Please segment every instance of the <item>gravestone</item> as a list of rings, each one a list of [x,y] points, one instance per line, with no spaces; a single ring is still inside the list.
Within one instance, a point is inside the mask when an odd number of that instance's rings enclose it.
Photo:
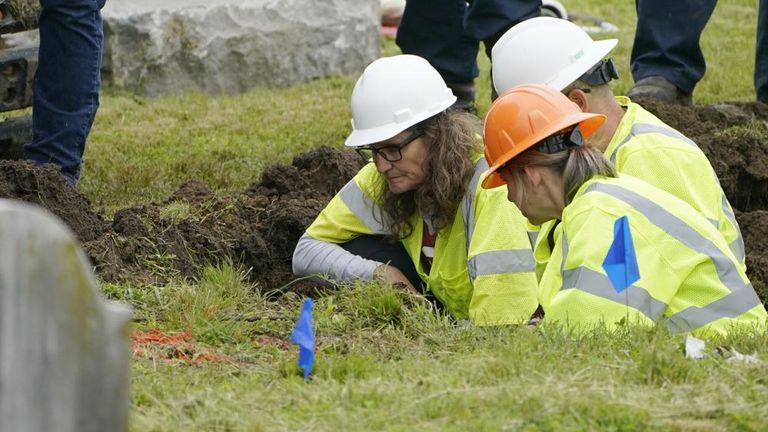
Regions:
[[[107,2],[102,12],[105,30],[105,43],[102,73],[105,84],[149,96],[177,93],[181,91],[200,90],[210,93],[240,93],[256,86],[283,86],[330,75],[358,73],[379,55],[379,0],[121,0]]]
[[[22,202],[0,199],[0,430],[18,432],[54,431],[61,432],[86,432],[121,431],[126,429],[129,404],[129,325],[131,313],[127,306],[102,300],[88,261],[71,232],[56,218],[40,208]]]

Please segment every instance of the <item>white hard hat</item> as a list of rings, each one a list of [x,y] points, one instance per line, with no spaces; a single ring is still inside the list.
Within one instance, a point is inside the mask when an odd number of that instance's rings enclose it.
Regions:
[[[390,138],[412,126],[445,110],[457,100],[437,71],[423,58],[412,55],[399,55],[377,59],[367,67],[355,85],[351,98],[352,120],[353,131],[346,140],[345,145],[351,147],[370,145]]]
[[[572,83],[594,66],[616,46],[618,39],[593,41],[588,34],[575,24],[566,20],[549,17],[536,17],[524,21],[511,28],[497,41],[492,50],[492,75],[494,88],[500,94],[514,86],[525,84],[543,84],[562,90]]]

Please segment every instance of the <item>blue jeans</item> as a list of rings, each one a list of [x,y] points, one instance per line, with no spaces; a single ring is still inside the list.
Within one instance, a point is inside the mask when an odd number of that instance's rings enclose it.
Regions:
[[[73,186],[77,184],[86,138],[90,131],[99,103],[100,71],[103,42],[103,25],[100,11],[106,0],[40,0],[42,9],[39,21],[40,42],[38,66],[33,85],[33,141],[25,146],[25,157],[39,164],[52,163],[59,166],[63,174]]]
[[[408,0],[401,22],[398,29],[396,42],[404,54],[413,54],[426,58],[448,83],[470,83],[479,73],[476,63],[479,42],[493,43],[508,29],[520,21],[540,14],[541,0],[473,0],[468,7],[466,0]]]

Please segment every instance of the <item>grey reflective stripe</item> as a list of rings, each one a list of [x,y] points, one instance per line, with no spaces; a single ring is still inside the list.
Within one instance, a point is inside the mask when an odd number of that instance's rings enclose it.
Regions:
[[[373,212],[374,205],[381,215],[380,208],[364,193],[353,178],[344,186],[339,193],[340,197],[354,215],[359,219],[371,230],[373,234],[388,234],[382,223],[375,218]]]
[[[477,276],[505,273],[530,272],[534,271],[534,263],[533,254],[530,249],[519,249],[515,250],[503,250],[484,252],[472,257],[468,263],[469,276],[473,281]]]
[[[629,134],[617,145],[610,157],[611,162],[615,164],[618,152],[620,148],[633,138],[639,135],[653,133],[661,134],[671,138],[679,139],[689,145],[698,148],[695,142],[686,137],[676,130],[671,128],[656,124],[642,123],[634,123]]]
[[[474,196],[482,174],[490,168],[485,158],[480,158],[475,166],[473,176],[461,201],[460,208],[465,228],[465,238],[467,255],[469,252],[469,248],[474,229]]]
[[[739,233],[739,237],[730,243],[729,247],[736,257],[740,263],[745,263],[745,248],[743,240]],[[739,226],[736,226],[737,231]]]
[[[527,234],[532,248],[534,248],[538,237],[539,233],[538,231],[527,231]]]
[[[666,309],[667,305],[664,303],[655,299],[643,288],[633,285],[620,293],[616,292],[608,276],[583,266],[563,272],[563,283],[562,290],[575,289],[618,303],[624,304],[637,310],[653,321],[657,321],[663,314]]]
[[[745,248],[742,235],[737,221],[736,220],[735,215],[724,193],[722,194],[722,209],[728,220],[730,221],[737,233],[737,238],[728,245],[740,263],[745,262]]]
[[[627,203],[643,214],[651,222],[671,236],[694,251],[708,255],[713,263],[720,281],[731,292],[723,297],[703,307],[692,306],[669,317],[671,331],[684,331],[699,328],[715,320],[728,317],[733,318],[739,316],[760,304],[752,285],[743,281],[734,262],[717,247],[714,243],[678,218],[654,202],[634,192],[615,185],[594,183],[583,193],[599,192],[607,194]]]
[[[713,226],[714,227],[719,230],[719,220],[712,219],[708,218],[706,218]]]

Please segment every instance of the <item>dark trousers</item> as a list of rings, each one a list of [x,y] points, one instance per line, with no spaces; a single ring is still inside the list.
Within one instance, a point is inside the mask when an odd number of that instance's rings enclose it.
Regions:
[[[758,100],[768,103],[768,0],[760,0],[759,4],[755,63],[754,82],[756,92]]]
[[[631,70],[635,82],[650,76],[661,76],[670,81],[686,93],[692,93],[697,82],[703,77],[706,67],[705,60],[699,44],[700,37],[716,5],[716,0],[637,0],[636,5],[638,21],[631,56]]]
[[[39,163],[52,163],[58,165],[69,182],[75,186],[79,177],[80,167],[86,139],[90,131],[99,103],[100,70],[103,41],[103,29],[100,11],[106,0],[40,0],[42,9],[39,21],[40,44],[38,66],[33,85],[33,141],[25,146],[25,157]]]
[[[540,14],[541,0],[473,0],[468,7],[466,0],[408,0],[397,34],[396,42],[404,54],[418,55],[428,60],[448,83],[470,83],[478,74],[476,60],[480,41],[485,41],[487,45],[491,45],[508,29],[520,21]]]
[[[396,242],[392,243],[388,238],[381,236],[365,235],[356,238],[346,243],[339,245],[349,252],[367,259],[387,263],[401,271],[415,288],[423,293],[426,298],[438,308],[438,310],[443,310],[443,306],[431,292],[429,292],[425,284],[420,277],[410,257],[401,242]]]
[[[636,5],[638,20],[634,43],[631,55],[631,70],[635,81],[650,76],[662,76],[673,83],[684,92],[692,93],[698,81],[703,77],[706,67],[705,59],[700,47],[700,37],[716,6],[716,0],[637,0]],[[768,102],[768,0],[760,0],[757,25],[757,38],[755,58],[754,83],[758,100]]]

